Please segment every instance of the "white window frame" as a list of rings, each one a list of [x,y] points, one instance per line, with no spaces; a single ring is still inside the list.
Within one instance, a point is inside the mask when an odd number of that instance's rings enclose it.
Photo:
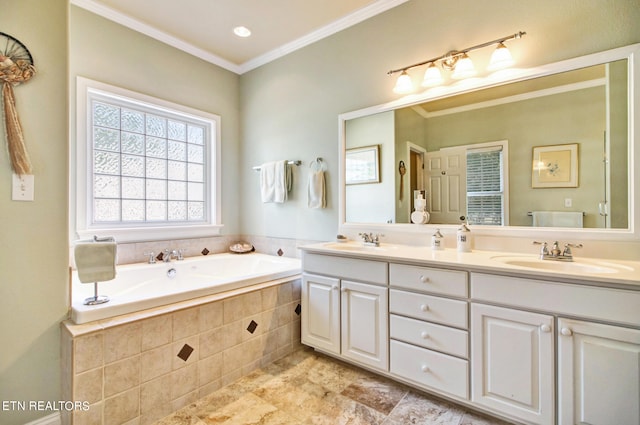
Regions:
[[[223,226],[221,220],[221,129],[219,116],[129,90],[81,77],[76,78],[76,137],[70,148],[71,173],[70,178],[70,229],[75,229],[75,234],[70,235],[71,240],[84,239],[94,237],[114,236],[118,242],[132,242],[214,236],[219,235]],[[192,223],[185,222],[175,223],[161,223],[152,225],[92,223],[92,195],[93,181],[91,167],[92,162],[90,129],[92,109],[90,105],[93,93],[103,97],[111,97],[115,100],[121,99],[139,104],[144,108],[160,112],[165,111],[197,120],[205,126],[210,136],[210,143],[205,150],[207,156],[205,160],[206,179],[209,185],[205,198],[207,215],[204,222]]]

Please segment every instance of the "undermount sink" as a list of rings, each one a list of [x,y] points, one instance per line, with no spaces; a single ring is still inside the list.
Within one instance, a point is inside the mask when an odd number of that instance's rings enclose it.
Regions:
[[[494,256],[492,259],[508,265],[546,271],[552,271],[601,274],[607,274],[618,273],[629,268],[625,266],[600,261],[584,259],[576,259],[572,262],[568,262],[549,260],[543,260],[526,256]]]
[[[362,243],[350,242],[330,242],[323,245],[330,249],[333,249],[343,251],[369,252],[382,251],[388,251],[386,250],[397,248],[396,246],[387,244],[382,244],[378,246],[364,245]]]

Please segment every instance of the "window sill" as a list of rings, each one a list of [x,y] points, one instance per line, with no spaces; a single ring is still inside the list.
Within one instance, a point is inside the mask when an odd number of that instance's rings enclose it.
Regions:
[[[125,229],[117,228],[102,228],[78,230],[77,234],[81,240],[87,239],[91,239],[95,236],[100,237],[113,236],[118,243],[131,242],[143,242],[161,240],[168,240],[198,238],[202,237],[219,236],[224,225],[195,225],[187,227],[161,227],[129,228]]]

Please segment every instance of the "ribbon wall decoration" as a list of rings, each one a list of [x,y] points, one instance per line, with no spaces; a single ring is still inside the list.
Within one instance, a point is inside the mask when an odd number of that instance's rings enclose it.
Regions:
[[[15,98],[13,88],[30,80],[35,74],[32,57],[24,45],[14,38],[0,32],[0,81],[2,85],[2,107],[4,115],[6,137],[12,171],[19,175],[31,174],[31,165],[24,141],[24,137],[16,109]]]

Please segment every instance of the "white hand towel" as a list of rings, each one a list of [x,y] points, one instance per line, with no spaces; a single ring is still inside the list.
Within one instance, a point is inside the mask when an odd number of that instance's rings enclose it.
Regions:
[[[290,189],[291,185],[291,176],[287,161],[283,160],[281,161],[275,161],[262,164],[260,170],[260,177],[261,199],[263,203],[268,203],[272,202],[277,203],[284,203],[287,199],[287,193]]]
[[[581,228],[583,227],[583,213],[581,212],[546,211],[533,211],[532,214],[533,219],[532,222],[532,226],[537,227],[558,227]]]
[[[115,266],[116,262],[117,246],[116,242],[77,242],[74,251],[74,256],[79,279],[83,283],[90,283],[107,281],[115,278],[116,273]]]
[[[324,171],[320,170],[321,171],[310,171],[309,175],[308,190],[308,208],[326,208],[325,182]]]

